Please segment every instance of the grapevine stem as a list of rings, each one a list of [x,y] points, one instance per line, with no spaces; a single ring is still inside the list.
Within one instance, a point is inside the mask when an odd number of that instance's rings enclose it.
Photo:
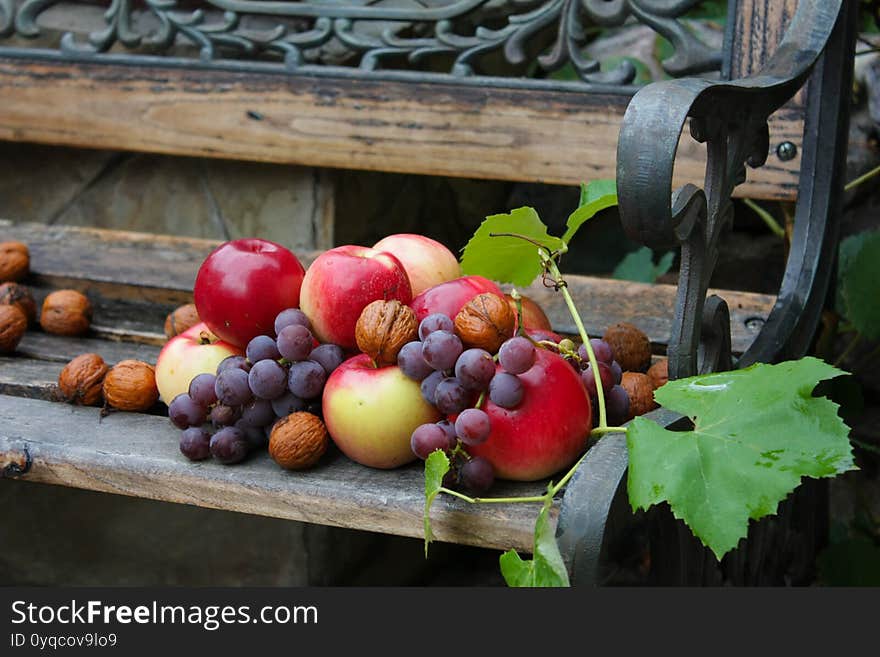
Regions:
[[[601,435],[613,433],[627,433],[627,427],[611,426],[607,426],[605,427],[598,427],[594,428],[591,432],[591,436],[596,435]]]
[[[489,498],[477,498],[471,497],[457,491],[443,487],[439,487],[440,491],[461,499],[469,503],[518,503],[525,502],[534,503],[539,502],[543,503],[546,501],[548,494],[539,496],[523,497]]]

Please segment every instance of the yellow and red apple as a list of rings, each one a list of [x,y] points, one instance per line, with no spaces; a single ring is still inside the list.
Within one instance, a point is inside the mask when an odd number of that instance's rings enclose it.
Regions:
[[[423,235],[407,233],[399,233],[385,237],[374,245],[374,249],[388,252],[395,256],[404,267],[410,280],[413,296],[417,296],[426,289],[461,276],[460,265],[455,255],[444,244]]]

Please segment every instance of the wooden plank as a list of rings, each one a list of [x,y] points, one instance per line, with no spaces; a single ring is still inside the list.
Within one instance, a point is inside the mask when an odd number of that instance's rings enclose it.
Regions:
[[[96,325],[111,326],[114,321],[100,315],[105,307],[111,317],[126,315],[128,306],[113,311],[115,298],[135,304],[157,299],[167,301],[173,297],[182,302],[190,301],[192,285],[201,260],[219,243],[206,240],[180,239],[136,233],[24,223],[0,222],[0,235],[27,243],[31,249],[34,278],[40,285],[55,284],[84,290],[96,299]],[[630,321],[644,330],[660,352],[668,339],[675,305],[676,286],[660,284],[649,285],[596,277],[568,276],[569,288],[591,335],[601,335],[608,326],[619,321]],[[769,295],[723,290],[712,290],[727,300],[730,307],[733,350],[739,354],[749,346],[776,299]],[[537,301],[545,310],[557,332],[574,335],[576,329],[560,294],[545,287],[540,281],[521,291]],[[167,310],[166,305],[146,323],[138,321],[130,326],[155,337],[139,341],[161,344],[161,323]],[[306,267],[317,253],[299,253]]]
[[[52,401],[56,400],[55,389],[59,373],[63,367],[63,363],[35,360],[18,355],[11,357],[0,357],[0,394]]]
[[[389,471],[361,467],[333,449],[315,469],[302,472],[283,471],[263,451],[232,467],[210,461],[191,463],[180,454],[177,445],[179,432],[164,418],[142,414],[116,413],[101,419],[99,409],[0,395],[0,472],[24,480],[322,524],[414,537],[423,537],[423,475],[420,463]],[[537,504],[473,505],[441,495],[431,511],[432,527],[438,540],[491,548],[531,551]],[[500,496],[541,494],[547,483],[517,484],[500,482],[492,493]]]
[[[577,185],[586,180],[615,177],[617,136],[629,95],[550,90],[528,90],[437,82],[409,82],[213,70],[192,70],[96,63],[56,62],[0,58],[0,139],[82,147],[249,160],[326,167]],[[749,173],[749,181],[736,192],[753,198],[794,199],[797,192],[797,162],[777,163]],[[676,168],[676,185],[692,182],[702,184],[706,165],[703,148],[684,135]],[[801,116],[784,112],[773,121],[773,139],[801,133]]]

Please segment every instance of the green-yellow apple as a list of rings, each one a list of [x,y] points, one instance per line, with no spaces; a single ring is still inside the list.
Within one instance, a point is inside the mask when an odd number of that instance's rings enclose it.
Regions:
[[[179,394],[187,392],[191,381],[200,373],[215,373],[218,364],[229,355],[244,355],[244,350],[231,344],[220,340],[210,331],[205,323],[199,323],[168,341],[160,352],[156,363],[155,374],[161,400],[168,404]]]
[[[322,400],[324,421],[331,438],[343,453],[355,462],[374,468],[389,469],[409,463],[417,458],[411,448],[411,435],[418,425],[439,421],[440,412],[422,397],[419,383],[405,376],[397,366],[376,367],[368,355],[358,354],[343,362],[330,376],[326,382]]]
[[[409,277],[413,296],[435,285],[461,276],[460,265],[455,255],[444,244],[423,235],[408,233],[399,233],[385,237],[374,245],[374,249],[388,252],[395,256],[404,267]]]
[[[355,326],[363,309],[370,303],[377,300],[398,300],[404,304],[409,304],[412,298],[411,285],[405,269],[398,259],[390,253],[356,245],[343,245],[321,253],[307,269],[300,292],[300,308],[311,321],[314,335],[320,342],[337,344],[344,349],[356,348]]]

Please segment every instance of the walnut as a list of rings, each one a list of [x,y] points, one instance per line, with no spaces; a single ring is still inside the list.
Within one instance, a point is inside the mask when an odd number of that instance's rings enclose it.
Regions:
[[[650,365],[652,353],[650,341],[646,334],[633,324],[622,322],[609,327],[605,332],[603,339],[611,347],[614,358],[624,371],[645,372]]]
[[[497,353],[502,343],[513,336],[515,328],[516,316],[504,297],[491,293],[482,293],[475,297],[464,306],[454,318],[455,332],[466,348],[481,348],[493,354]]]
[[[418,339],[418,322],[412,309],[397,300],[377,300],[367,305],[361,313],[356,324],[355,335],[358,348],[371,357],[378,366],[395,364],[400,349],[407,343]]]
[[[630,416],[632,417],[644,414],[658,407],[653,395],[654,388],[650,378],[646,374],[635,372],[624,372],[620,384],[626,391],[630,400]]]
[[[13,281],[19,281],[26,277],[29,272],[30,260],[28,247],[24,243],[13,241],[0,242],[0,282]]]
[[[103,401],[103,383],[109,367],[100,355],[93,353],[86,353],[78,356],[69,362],[61,371],[58,381],[58,389],[61,397],[65,402],[90,406],[99,406]]]
[[[181,305],[166,317],[164,328],[165,335],[169,339],[187,330],[201,321],[195,305],[191,303],[189,304]]]
[[[157,388],[154,368],[146,362],[130,359],[121,361],[112,367],[106,375],[103,384],[103,393],[107,405],[118,410],[136,412],[148,410],[156,403],[159,397],[159,392]]]
[[[300,411],[292,413],[276,422],[271,431],[268,450],[271,458],[283,468],[294,470],[308,468],[316,464],[326,451],[329,444],[329,436],[326,428],[320,417],[308,412]]]
[[[655,390],[668,382],[668,359],[664,358],[656,362],[648,369],[647,374],[650,378],[653,386]]]
[[[18,307],[25,315],[28,321],[29,326],[35,324],[37,315],[36,304],[34,297],[29,288],[18,283],[12,282],[7,282],[0,285],[0,305],[12,305]]]
[[[18,307],[9,305],[2,305],[0,308],[0,354],[8,354],[14,352],[25,332],[27,327],[27,319],[25,315]]]
[[[45,299],[42,308],[40,318],[40,325],[46,332],[58,335],[69,336],[79,336],[84,334],[89,330],[92,316],[92,305],[86,296],[75,290],[59,290],[49,294]]]

